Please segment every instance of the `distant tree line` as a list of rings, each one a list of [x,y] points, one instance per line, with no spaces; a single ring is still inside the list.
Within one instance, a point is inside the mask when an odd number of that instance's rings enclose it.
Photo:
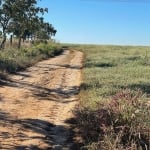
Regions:
[[[46,22],[45,22],[43,17],[44,13],[48,13],[48,8],[42,8],[37,6],[37,0],[0,0],[0,39],[1,37],[0,45],[0,49],[4,49],[7,37],[9,34],[10,40],[11,45],[12,43],[12,37],[15,36],[18,40],[18,48],[22,47],[21,46],[21,41],[25,41],[27,39],[33,40],[38,39],[42,39],[46,40],[49,39],[56,34],[57,31],[56,30],[50,23]]]

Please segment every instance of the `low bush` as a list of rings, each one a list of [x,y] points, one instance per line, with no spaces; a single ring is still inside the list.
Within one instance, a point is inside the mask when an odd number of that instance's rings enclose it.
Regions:
[[[149,135],[150,117],[149,119],[150,107],[149,102],[143,100],[144,96],[141,91],[136,92],[129,90],[125,90],[117,93],[111,99],[106,102],[97,102],[97,109],[93,110],[87,107],[82,107],[78,108],[75,112],[78,122],[78,126],[81,132],[81,136],[83,137],[85,146],[83,149],[94,150],[148,150],[150,145],[149,144]]]

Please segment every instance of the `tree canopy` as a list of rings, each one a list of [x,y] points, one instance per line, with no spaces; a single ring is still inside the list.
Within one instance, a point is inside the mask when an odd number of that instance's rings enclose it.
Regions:
[[[57,31],[56,30],[50,23],[46,22],[45,22],[43,17],[44,13],[48,13],[48,8],[42,8],[37,6],[37,0],[0,0],[0,36],[2,39],[0,45],[0,49],[3,49],[6,41],[7,34],[10,34],[16,36],[18,39],[18,48],[20,48],[22,39],[25,40],[26,38],[35,39],[45,39],[45,40],[49,39],[56,34]]]

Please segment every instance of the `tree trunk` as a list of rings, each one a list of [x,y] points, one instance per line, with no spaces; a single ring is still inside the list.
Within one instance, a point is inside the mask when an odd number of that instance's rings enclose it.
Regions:
[[[0,49],[4,49],[5,48],[6,36],[5,34],[3,37],[3,39],[0,45]]]
[[[10,46],[12,46],[12,40],[13,36],[11,34],[10,39]]]
[[[18,49],[22,48],[21,47],[21,39],[23,38],[19,37],[18,44]]]

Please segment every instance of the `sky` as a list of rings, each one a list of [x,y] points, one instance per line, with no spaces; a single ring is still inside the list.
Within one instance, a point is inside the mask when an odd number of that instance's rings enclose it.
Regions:
[[[45,20],[51,23],[57,30],[55,38],[57,42],[66,43],[90,44],[100,44],[107,45],[105,44],[116,45],[150,45],[150,0],[42,0],[38,2],[38,6],[43,7],[48,7],[49,13],[44,15]]]

